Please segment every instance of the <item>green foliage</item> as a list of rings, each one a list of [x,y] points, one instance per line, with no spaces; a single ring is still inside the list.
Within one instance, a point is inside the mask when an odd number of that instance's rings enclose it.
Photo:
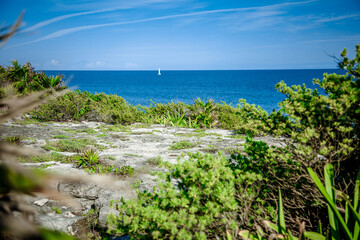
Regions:
[[[138,200],[123,201],[116,207],[120,212],[119,216],[109,216],[110,233],[121,235],[127,234],[137,239],[147,239],[151,238],[158,239],[166,238],[179,239],[201,239],[221,237],[226,236],[226,232],[235,233],[241,214],[237,213],[239,209],[248,208],[252,200],[246,200],[246,195],[257,195],[250,189],[262,178],[257,175],[229,169],[227,159],[222,155],[203,155],[199,153],[189,155],[189,159],[183,163],[174,165],[167,163],[163,163],[170,171],[162,175],[163,182],[152,193],[146,192],[139,192]]]
[[[99,152],[91,148],[90,149],[84,150],[81,155],[77,158],[79,168],[80,166],[89,167],[97,164],[100,162],[99,159]]]
[[[139,193],[139,200],[126,202],[122,201],[122,205],[118,205],[118,209],[122,212],[117,216],[111,217],[111,229],[118,234],[129,234],[137,239],[152,238],[156,239],[170,237],[175,238],[188,239],[192,237],[203,238],[212,231],[221,232],[221,229],[228,225],[235,227],[231,220],[235,217],[227,213],[237,209],[237,204],[234,197],[234,176],[229,168],[226,167],[226,160],[223,156],[214,157],[210,155],[191,155],[190,160],[182,164],[178,164],[174,166],[167,166],[173,169],[172,173],[167,173],[164,184],[160,185],[159,189],[153,193]],[[178,180],[178,189],[173,185],[171,180],[173,178]]]
[[[78,91],[71,91],[65,95],[49,101],[48,103],[42,105],[36,110],[32,112],[32,116],[43,121],[47,121],[51,120],[58,121],[75,120],[80,121],[84,120],[93,121],[100,121],[108,123],[114,123],[129,124],[138,120],[141,114],[136,108],[130,105],[122,98],[116,95],[94,94],[87,92],[82,92]]]
[[[125,177],[126,176],[130,177],[135,173],[135,169],[133,167],[129,166],[124,166],[120,167],[120,168],[113,165],[114,166],[105,166],[97,165],[97,172],[99,173],[108,174]]]
[[[125,126],[118,124],[114,125],[102,125],[98,127],[101,130],[99,131],[106,132],[131,132],[130,128],[127,126]]]
[[[276,238],[279,239],[294,240],[298,240],[298,238],[294,237],[290,231],[286,231],[286,227],[282,199],[281,192],[279,188],[278,208],[277,217],[278,215],[277,224],[275,224],[272,222],[267,220],[263,221],[264,225],[268,228],[275,232],[276,232]],[[247,230],[241,230],[239,231],[239,235],[242,239],[249,240],[263,240],[267,239],[265,235],[265,233],[260,226],[257,230],[256,234],[251,232]]]
[[[49,151],[51,150],[59,152],[81,152],[87,149],[89,145],[94,146],[100,148],[101,146],[96,143],[96,140],[88,138],[89,139],[73,139],[67,140],[69,139],[63,139],[56,141],[50,141],[46,143],[47,144],[43,146],[44,149]]]
[[[54,138],[59,139],[67,139],[71,137],[67,135],[59,134],[61,135],[55,135]]]
[[[332,163],[344,161],[351,159],[356,162],[358,158],[359,144],[358,137],[360,133],[359,123],[360,115],[360,69],[359,65],[360,57],[360,48],[358,44],[356,48],[356,57],[352,60],[346,59],[346,49],[342,54],[343,59],[338,65],[346,71],[346,75],[330,74],[325,73],[323,80],[315,79],[312,81],[325,91],[325,95],[321,95],[317,89],[313,90],[309,89],[305,85],[288,87],[284,82],[277,83],[276,87],[280,92],[286,95],[287,99],[280,103],[281,111],[289,116],[294,125],[291,131],[291,138],[297,142],[295,153],[298,159],[315,168],[323,167],[322,161],[316,161],[319,154]],[[313,165],[315,161],[318,165]]]
[[[142,121],[146,123],[152,123],[163,124],[178,127],[187,127],[189,124],[188,116],[190,113],[189,106],[186,104],[181,102],[175,103],[171,101],[168,105],[151,102],[153,103],[148,107],[140,106],[141,111],[145,113],[143,116]]]
[[[345,199],[347,204],[344,215],[341,213],[337,205],[337,199],[335,198],[334,177],[334,169],[332,164],[329,163],[325,165],[324,173],[325,181],[325,187],[314,171],[308,167],[307,170],[315,184],[325,199],[328,205],[328,216],[330,224],[329,232],[325,236],[322,234],[322,230],[320,227],[320,233],[305,231],[305,225],[301,224],[299,226],[300,230],[300,234],[299,238],[293,236],[293,235],[290,231],[286,231],[286,227],[284,213],[284,208],[282,202],[281,192],[279,189],[278,208],[278,218],[277,225],[269,221],[264,221],[264,225],[277,233],[277,238],[282,239],[295,240],[299,239],[322,240],[336,240],[345,239],[354,240],[359,238],[360,230],[360,211],[359,202],[360,180],[360,168],[358,172],[355,185],[354,197],[352,201],[348,197],[342,193],[341,196]],[[246,230],[242,230],[238,233],[242,238],[247,240],[254,239],[261,240],[266,239],[265,233],[259,228],[256,234]]]
[[[267,118],[255,111],[248,111],[255,114],[254,118],[262,121],[265,131],[290,137],[291,139],[283,150],[269,148],[263,155],[265,149],[260,146],[254,148],[255,152],[247,152],[248,156],[243,164],[243,157],[239,157],[239,165],[248,168],[252,171],[261,172],[267,179],[268,194],[274,198],[274,188],[275,184],[282,186],[284,194],[284,203],[286,214],[291,222],[290,229],[295,224],[297,217],[315,227],[318,221],[326,225],[325,229],[337,229],[334,217],[330,214],[330,218],[326,217],[326,207],[323,200],[323,196],[312,185],[312,181],[305,168],[310,166],[319,174],[328,162],[334,163],[334,177],[338,180],[327,186],[332,189],[336,188],[343,194],[351,196],[355,187],[351,179],[356,175],[355,169],[359,169],[359,135],[360,83],[359,76],[360,47],[356,46],[356,57],[352,60],[346,59],[346,50],[342,54],[342,60],[338,65],[346,71],[346,75],[330,74],[324,74],[323,80],[315,79],[314,83],[324,90],[325,94],[321,95],[318,90],[309,89],[305,85],[288,87],[284,82],[277,83],[276,88],[287,97],[280,104],[281,110],[272,112]],[[346,202],[338,201],[338,207],[346,209]],[[305,211],[294,210],[298,208],[308,209]],[[268,199],[268,196],[262,196],[263,199]],[[245,109],[249,107],[244,105]]]
[[[119,168],[114,165],[110,166],[104,165],[102,165],[99,157],[99,152],[91,148],[90,149],[84,150],[81,155],[77,156],[75,156],[75,159],[78,165],[78,167],[82,167],[85,170],[91,173],[109,174],[113,175],[122,176],[132,176],[134,173],[134,168],[130,166],[123,166]]]
[[[18,94],[22,95],[37,91],[43,90],[48,88],[61,89],[60,84],[63,76],[55,76],[49,77],[42,72],[36,72],[29,62],[22,66],[15,60],[11,62],[11,66],[6,68],[2,68],[2,72],[0,74],[0,85],[5,85],[3,84],[9,83],[13,86]],[[5,93],[4,89],[2,91],[4,96],[5,98]]]
[[[327,163],[324,170],[325,186],[324,186],[319,178],[316,174],[311,168],[307,168],[308,172],[328,204],[328,215],[331,228],[330,237],[335,240],[342,239],[341,236],[346,236],[346,238],[350,240],[354,240],[359,238],[360,230],[360,211],[359,202],[360,180],[360,169],[359,169],[355,183],[354,195],[352,202],[349,197],[343,193],[341,195],[346,201],[346,208],[344,216],[339,212],[337,204],[337,199],[335,198],[334,177],[334,169],[332,164]]]
[[[54,211],[54,212],[58,214],[62,214],[62,210],[57,207],[54,206],[50,208]]]
[[[205,102],[205,101],[199,98],[198,97],[195,101],[194,105],[192,106],[192,110],[195,112],[192,117],[196,125],[197,124],[201,126],[201,127],[210,128],[218,124],[216,111],[217,107],[217,103],[216,105],[213,100],[209,100]]]
[[[14,144],[21,144],[22,138],[23,140],[22,136],[17,135],[15,136],[11,136],[5,137],[5,139],[3,141]]]
[[[263,179],[258,191],[258,198],[253,202],[254,208],[265,209],[261,212],[266,214],[265,218],[273,221],[275,220],[274,211],[275,206],[273,200],[277,198],[278,192],[278,186],[281,186],[283,194],[283,203],[285,207],[286,215],[290,226],[289,229],[293,232],[299,231],[296,226],[297,219],[303,221],[309,224],[315,222],[317,223],[320,217],[326,213],[326,209],[324,205],[318,203],[323,203],[320,196],[314,187],[312,182],[307,175],[303,166],[298,162],[293,159],[293,155],[289,152],[287,148],[270,147],[262,141],[254,141],[249,135],[244,145],[244,150],[245,154],[233,155],[229,163],[232,169],[238,169],[244,172],[262,175]],[[254,210],[249,216],[254,219],[254,223],[261,224],[260,214]]]
[[[256,135],[263,134],[265,125],[263,121],[256,118],[257,116],[262,115],[264,119],[268,119],[268,113],[259,107],[247,104],[245,100],[240,100],[240,104],[236,108],[223,102],[220,104],[214,103],[212,99],[206,101],[199,98],[194,100],[194,104],[190,105],[180,102],[176,103],[172,102],[166,104],[153,103],[148,107],[141,106],[141,109],[144,113],[141,120],[147,123],[156,123],[179,127],[202,128],[209,128],[216,127],[235,130],[244,133],[249,130]]]
[[[131,177],[135,172],[134,168],[130,166],[126,166],[118,167],[114,165],[109,165],[111,166],[106,165],[102,165],[100,162],[92,165],[82,165],[83,169],[88,172],[90,173],[103,174],[108,174],[116,176],[125,177]]]
[[[169,150],[174,150],[189,149],[194,147],[198,144],[192,142],[186,141],[180,141],[175,143],[169,147]]]
[[[19,157],[19,159],[17,159],[21,162],[36,162],[34,163],[41,162],[45,162],[54,161],[64,163],[72,163],[73,161],[73,157],[64,155],[56,152],[52,152],[51,154],[43,154],[36,156],[31,156]]]

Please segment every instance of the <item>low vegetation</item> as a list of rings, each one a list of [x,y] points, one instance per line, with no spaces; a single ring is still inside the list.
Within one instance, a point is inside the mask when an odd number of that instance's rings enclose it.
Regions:
[[[130,166],[125,166],[119,167],[112,165],[108,165],[102,164],[102,163],[99,156],[99,152],[93,149],[94,148],[90,148],[85,150],[79,155],[73,157],[77,163],[77,166],[82,168],[88,172],[93,173],[108,174],[120,176],[131,176],[134,174],[134,170],[135,169]]]
[[[153,166],[159,166],[163,161],[161,157],[162,156],[158,156],[156,157],[148,158],[146,161],[147,164]]]
[[[195,143],[187,141],[180,141],[175,143],[168,148],[171,150],[175,150],[188,149],[193,148],[198,144],[196,143]]]
[[[89,138],[85,138],[83,139],[63,139],[56,141],[48,141],[43,147],[44,149],[49,151],[51,150],[59,152],[77,152],[79,153],[85,150],[90,146],[93,146],[99,149],[103,149],[107,147],[97,144],[96,140]]]
[[[38,156],[26,156],[20,157],[17,159],[21,162],[28,162],[26,163],[32,162],[36,163],[41,162],[48,162],[52,161],[64,163],[73,163],[74,161],[73,157],[64,155],[56,152],[53,152],[49,154],[42,154]]]

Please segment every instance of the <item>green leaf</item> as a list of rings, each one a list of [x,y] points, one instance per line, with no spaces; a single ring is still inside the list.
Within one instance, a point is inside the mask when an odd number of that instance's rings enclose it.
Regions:
[[[304,232],[304,237],[309,238],[311,240],[326,240],[326,237],[321,234],[314,232]]]
[[[336,205],[335,195],[334,186],[334,180],[333,182],[334,176],[334,170],[332,164],[327,164],[325,165],[324,174],[326,191],[328,194],[332,202]],[[335,240],[340,239],[338,222],[330,206],[328,204],[328,215],[329,221],[331,228],[331,235],[333,240]]]
[[[274,231],[278,233],[279,231],[279,230],[278,226],[270,221],[266,220],[263,221],[264,225],[265,225],[270,228],[274,230]]]
[[[233,239],[231,235],[227,229],[226,232],[226,236],[227,240],[233,240]]]
[[[340,223],[341,227],[342,227],[347,238],[351,240],[352,239],[352,235],[349,230],[340,213],[337,209],[336,205],[332,200],[325,188],[322,184],[320,180],[313,170],[309,167],[308,166],[307,170],[309,174],[320,191],[324,197],[326,201],[331,208],[337,218],[337,219]]]
[[[352,205],[350,204],[348,204],[348,206],[351,211],[356,222],[356,223],[360,224],[360,214],[356,212],[356,211]]]
[[[279,192],[278,209],[278,226],[279,232],[277,233],[284,234],[285,234],[286,230],[286,227],[284,213],[282,200],[281,191],[279,187]]]
[[[359,197],[360,181],[360,170],[359,168],[357,175],[355,186],[354,199],[353,203],[354,209],[358,216],[359,215],[360,215],[359,201]],[[358,239],[360,234],[360,223],[356,222],[355,223],[353,234],[354,239]]]
[[[240,230],[239,233],[238,233],[241,238],[245,240],[250,240],[255,238],[253,237],[257,237],[255,235],[251,233],[247,230]]]

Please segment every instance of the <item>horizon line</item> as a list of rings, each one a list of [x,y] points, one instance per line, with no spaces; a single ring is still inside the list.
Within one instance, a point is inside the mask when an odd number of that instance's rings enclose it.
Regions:
[[[258,69],[165,69],[161,69],[162,73],[164,71],[215,71],[248,71],[269,70],[342,70],[339,68],[264,68]],[[157,72],[158,68],[156,69],[44,69],[46,70],[41,69],[38,71],[152,71]]]

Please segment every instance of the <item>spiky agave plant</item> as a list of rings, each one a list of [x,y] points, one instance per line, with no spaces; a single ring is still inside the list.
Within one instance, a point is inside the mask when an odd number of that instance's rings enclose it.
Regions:
[[[99,163],[99,152],[98,152],[94,149],[93,148],[89,148],[89,149],[84,150],[81,155],[78,159],[78,166],[90,167],[95,165]]]

